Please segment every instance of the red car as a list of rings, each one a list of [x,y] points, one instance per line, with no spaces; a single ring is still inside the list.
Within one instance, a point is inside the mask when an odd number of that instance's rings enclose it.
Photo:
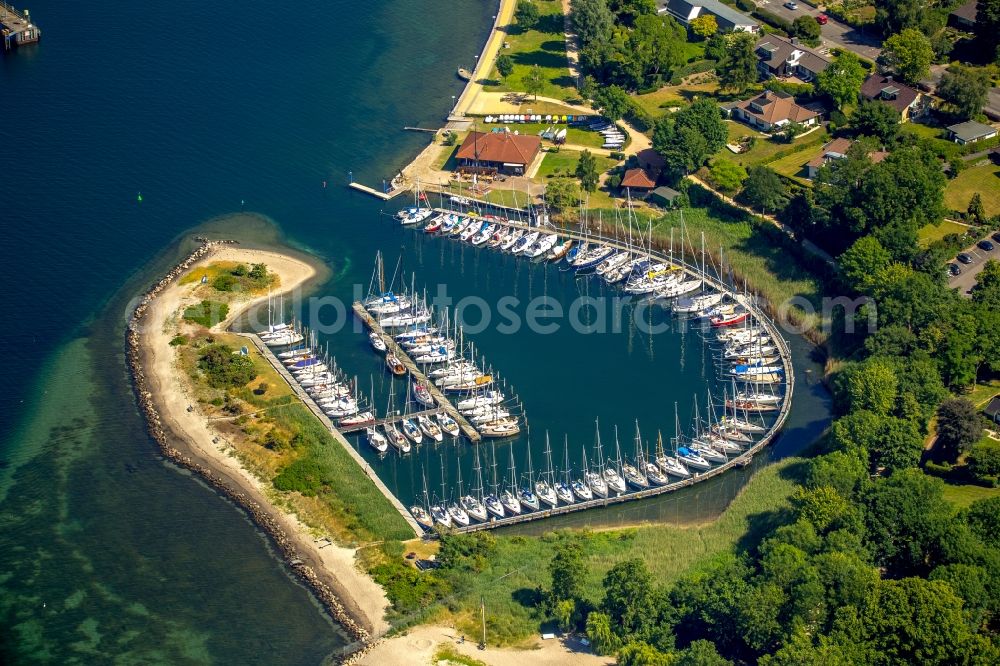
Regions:
[[[815,19],[819,25],[825,25],[828,23],[828,19],[827,15],[824,14],[820,14],[815,17]]]

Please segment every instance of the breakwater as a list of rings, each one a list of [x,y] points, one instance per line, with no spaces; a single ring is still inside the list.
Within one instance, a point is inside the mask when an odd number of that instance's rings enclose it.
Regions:
[[[270,538],[291,570],[313,593],[334,620],[344,628],[357,642],[351,647],[364,647],[371,634],[347,610],[333,591],[302,558],[294,543],[268,509],[246,493],[234,487],[213,470],[199,463],[175,447],[171,442],[177,436],[170,432],[159,412],[145,371],[141,332],[144,318],[157,297],[196,263],[208,256],[219,247],[239,243],[234,240],[211,240],[197,238],[201,245],[177,264],[143,294],[129,316],[126,333],[126,360],[136,397],[150,436],[156,441],[163,456],[176,465],[196,473],[220,493],[245,511],[259,528]]]

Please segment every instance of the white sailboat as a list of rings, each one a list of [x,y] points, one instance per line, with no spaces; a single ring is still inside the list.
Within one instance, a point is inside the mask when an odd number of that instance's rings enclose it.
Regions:
[[[558,498],[554,488],[554,475],[552,465],[551,450],[548,432],[546,432],[546,452],[547,470],[544,477],[535,481],[534,487],[536,496],[544,503],[552,507],[558,506]]]

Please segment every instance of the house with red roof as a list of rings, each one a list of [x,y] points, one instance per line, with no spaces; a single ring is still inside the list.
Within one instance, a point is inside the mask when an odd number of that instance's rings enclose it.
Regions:
[[[541,149],[541,139],[537,136],[516,134],[509,132],[498,132],[486,133],[473,131],[467,136],[454,156],[461,171],[485,174],[502,173],[516,175],[523,175],[539,154]]]

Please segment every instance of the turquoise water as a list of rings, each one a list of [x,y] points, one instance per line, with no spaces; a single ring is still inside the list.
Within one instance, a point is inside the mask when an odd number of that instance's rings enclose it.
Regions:
[[[245,209],[275,220],[285,241],[315,253],[329,264],[333,278],[316,293],[350,298],[355,283],[367,285],[374,253],[382,248],[392,262],[399,253],[421,287],[445,283],[454,297],[550,294],[562,300],[593,288],[564,273],[405,232],[379,213],[385,204],[344,189],[349,174],[377,187],[427,142],[424,135],[400,131],[404,125],[437,125],[461,87],[453,70],[473,64],[496,8],[495,1],[354,3],[172,3],[160,6],[110,1],[79,4],[40,0],[29,8],[45,31],[44,43],[0,59],[3,114],[0,124],[0,223],[0,304],[6,390],[0,393],[0,652],[7,663],[317,663],[347,640],[287,572],[245,516],[202,484],[160,462],[134,407],[123,363],[122,330],[128,300],[190,247],[177,236],[205,221]],[[543,431],[551,431],[558,459],[564,434],[575,448],[592,445],[594,419],[600,417],[607,446],[615,423],[622,429],[622,448],[630,448],[635,417],[649,439],[657,428],[672,431],[674,400],[686,420],[692,397],[713,383],[699,337],[689,332],[650,339],[628,329],[604,336],[509,336],[490,329],[474,336],[481,352],[517,390],[530,417],[535,468],[542,466]],[[721,510],[750,474],[744,470],[670,497],[564,519],[564,523],[702,519]],[[469,484],[470,448],[452,446],[372,463],[404,500],[416,492],[422,467],[437,485],[443,455],[450,485],[460,463]],[[810,441],[825,422],[826,396],[809,378],[808,346],[796,341],[800,383],[795,410],[772,455],[788,455]],[[381,400],[389,386],[364,337],[346,330],[325,337],[340,362],[366,385],[372,376]],[[217,232],[264,244],[278,242],[275,229],[238,215],[214,227]],[[502,476],[509,446],[523,468],[527,438],[498,447]]]

